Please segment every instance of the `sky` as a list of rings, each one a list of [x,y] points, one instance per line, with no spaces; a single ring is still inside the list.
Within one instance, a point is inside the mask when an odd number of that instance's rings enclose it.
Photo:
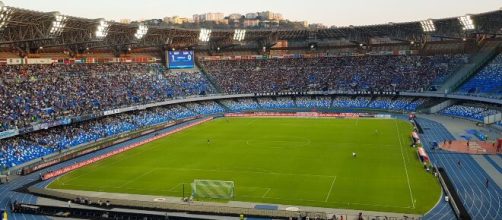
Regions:
[[[58,11],[66,15],[89,18],[104,18],[108,20],[118,20],[126,18],[133,20],[160,18],[168,16],[176,16],[190,17],[194,14],[199,14],[209,12],[221,12],[227,15],[231,13],[245,13],[269,10],[275,12],[282,13],[285,18],[294,21],[301,21],[305,20],[311,23],[322,23],[329,26],[334,25],[338,26],[379,24],[391,22],[400,22],[424,20],[430,18],[436,18],[455,17],[464,15],[497,10],[502,8],[502,0],[346,0],[342,1],[337,0],[226,0],[0,0],[8,6],[40,11]]]

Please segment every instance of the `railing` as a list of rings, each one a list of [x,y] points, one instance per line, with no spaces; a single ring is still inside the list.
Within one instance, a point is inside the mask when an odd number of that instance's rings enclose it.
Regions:
[[[308,216],[312,219],[327,219],[326,213],[322,212],[286,211],[288,210],[263,210],[251,208],[247,208],[216,205],[202,204],[182,202],[180,197],[180,202],[176,203],[163,201],[144,201],[134,200],[132,196],[127,199],[122,199],[106,198],[90,196],[85,196],[87,200],[89,200],[96,205],[98,200],[103,201],[109,201],[111,205],[121,207],[131,207],[143,209],[156,209],[173,211],[208,214],[219,215],[232,215],[236,216],[243,214],[246,216],[273,217],[285,218],[303,216]],[[77,194],[62,192],[54,190],[50,190],[43,188],[38,188],[33,186],[28,189],[30,192],[35,194],[67,200],[73,200],[76,198],[81,196]]]
[[[446,174],[446,173],[443,168],[439,168],[435,166],[434,167],[435,169],[438,174],[439,179],[443,189],[445,190],[446,194],[448,197],[448,201],[453,209],[458,220],[470,220],[471,218],[470,216],[463,205],[460,201],[460,198],[456,192],[453,185],[450,181]],[[445,175],[447,176],[442,176]]]

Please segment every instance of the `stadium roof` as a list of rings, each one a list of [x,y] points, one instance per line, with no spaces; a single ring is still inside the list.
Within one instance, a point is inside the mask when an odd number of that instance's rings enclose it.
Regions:
[[[161,47],[168,48],[177,48],[194,47],[198,45],[199,30],[178,29],[154,26],[149,26],[146,35],[138,40],[135,36],[139,23],[124,24],[115,22],[105,22],[107,26],[101,27],[105,32],[103,37],[97,34],[98,26],[103,23],[104,19],[92,19],[61,15],[57,12],[43,12],[5,6],[0,1],[0,46],[14,48],[25,51],[31,50],[42,47],[60,47],[77,51],[86,48],[108,48],[118,51],[128,48]],[[358,44],[362,43],[366,44],[373,38],[387,38],[393,41],[404,42],[415,42],[426,41],[432,37],[447,39],[459,39],[481,35],[502,36],[502,9],[470,16],[474,25],[474,29],[465,30],[458,17],[437,19],[431,19],[435,29],[431,31],[424,31],[420,21],[382,24],[366,26],[353,26],[322,29],[288,30],[269,29],[255,30],[247,30],[244,42],[258,42],[258,45],[270,46],[279,40],[302,41],[329,41],[344,40]],[[233,30],[212,30],[209,44],[225,47],[233,44]]]

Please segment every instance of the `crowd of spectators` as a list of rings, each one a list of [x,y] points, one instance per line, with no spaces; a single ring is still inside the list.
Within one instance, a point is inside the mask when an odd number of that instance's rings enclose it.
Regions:
[[[452,105],[440,111],[440,114],[457,117],[460,117],[469,119],[477,121],[483,122],[485,116],[494,115],[500,113],[500,111],[493,109],[495,108],[490,108],[487,106],[479,106],[459,105]]]
[[[259,109],[259,106],[257,102],[252,98],[247,98],[245,99],[240,99],[236,100],[230,99],[222,100],[221,103],[229,109],[229,110],[238,112],[242,111],[246,111]]]
[[[417,107],[424,103],[426,99],[422,98],[417,98],[419,99],[413,100],[416,98],[408,97],[398,97],[394,99],[393,99],[389,97],[379,97],[375,99],[368,105],[368,108],[377,109],[383,109],[397,111],[414,111],[418,108]]]
[[[407,106],[405,106],[404,110],[409,111],[414,111],[421,105],[425,103],[428,99],[426,98],[419,98],[414,101],[410,102]]]
[[[119,64],[82,64],[60,65],[14,65],[0,66],[0,118],[0,131],[15,128],[22,128],[34,123],[51,121],[63,117],[84,115],[104,110],[127,106],[162,101],[176,97],[204,94],[214,91],[210,83],[200,72],[169,72],[160,65],[156,64],[121,63]]]
[[[222,111],[224,109],[214,102],[204,102],[187,108],[180,105],[173,105],[165,107],[157,107],[144,110],[131,112],[108,116],[98,119],[34,132],[28,134],[0,140],[0,167],[12,167],[34,159],[43,157],[49,154],[74,147],[79,145],[93,142],[100,139],[135,130],[143,127],[182,119],[195,116],[199,114],[211,114]]]
[[[459,55],[409,56],[364,56],[342,57],[307,58],[268,59],[246,60],[235,60],[203,61],[202,66],[225,93],[232,93],[277,92],[292,91],[329,90],[358,91],[362,90],[373,91],[417,91],[428,88],[435,79],[449,75],[467,60],[466,55],[458,54]]]
[[[334,98],[332,103],[332,107],[337,108],[366,108],[370,102],[371,101],[371,97],[367,96],[360,96],[355,98],[344,96]]]
[[[487,65],[477,73],[468,80],[459,88],[458,93],[463,94],[484,96],[496,98],[502,98],[502,53],[500,53]]]
[[[332,100],[331,97],[321,96],[315,96],[313,97],[300,97],[296,98],[296,104],[298,108],[330,108]]]
[[[56,127],[6,139],[0,140],[0,166],[7,167],[15,166],[56,152],[96,141],[100,139],[135,130],[145,127],[201,115],[210,115],[224,112],[226,108],[232,111],[241,111],[263,109],[324,108],[362,108],[385,109],[396,109],[409,108],[414,110],[419,104],[425,102],[424,98],[413,98],[399,97],[394,99],[390,97],[378,97],[373,99],[369,96],[360,96],[356,97],[346,96],[337,96],[333,98],[328,96],[308,96],[306,97],[244,98],[238,99],[229,99],[220,101],[221,105],[214,101],[208,101],[179,104],[149,108],[145,110],[123,113],[104,117],[97,119],[69,125]],[[485,113],[494,112],[491,110],[484,110]]]
[[[190,109],[198,114],[206,115],[210,115],[219,113],[223,113],[225,110],[222,106],[217,103],[213,101],[203,101],[205,102],[194,103],[190,103],[186,104],[187,108]]]
[[[257,99],[260,107],[263,109],[280,109],[295,108],[296,106],[292,98],[288,97],[279,97],[275,98],[259,98]]]
[[[169,71],[156,64],[121,63],[117,64],[25,65],[0,66],[0,132],[14,128],[22,128],[33,124],[51,121],[67,117],[80,116],[127,106],[144,104],[195,95],[203,95],[217,92],[201,72]],[[428,88],[433,82],[441,81],[466,60],[466,55],[452,55],[414,56],[380,56],[274,59],[229,61],[202,61],[203,68],[224,93],[239,93],[323,90],[359,91],[417,91]],[[244,98],[223,100],[220,104],[213,101],[180,104],[154,108],[104,117],[94,120],[67,125],[0,140],[0,167],[12,167],[63,150],[148,126],[196,116],[222,113],[226,108],[232,111],[242,111],[260,109],[321,108],[364,108],[414,111],[427,100],[426,98],[350,96],[312,96],[305,97]],[[494,61],[461,87],[461,91],[472,93],[502,93],[501,82],[502,55],[499,55]],[[490,108],[455,105],[442,110],[441,114],[469,118],[480,121],[484,116],[499,112]]]
[[[375,99],[368,105],[368,108],[375,109],[389,109],[392,103],[392,97],[379,97]]]
[[[410,97],[400,97],[396,99],[385,108],[388,109],[395,110],[397,111],[406,109],[407,106],[411,104],[414,98]],[[413,110],[415,110],[414,108]]]

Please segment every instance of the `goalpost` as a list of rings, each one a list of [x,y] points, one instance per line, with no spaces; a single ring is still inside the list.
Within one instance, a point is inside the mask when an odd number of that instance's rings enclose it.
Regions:
[[[192,192],[192,197],[196,199],[206,198],[213,199],[224,199],[229,200],[234,198],[234,194],[235,190],[234,183],[233,181],[213,180],[201,180],[197,179],[191,184]]]

